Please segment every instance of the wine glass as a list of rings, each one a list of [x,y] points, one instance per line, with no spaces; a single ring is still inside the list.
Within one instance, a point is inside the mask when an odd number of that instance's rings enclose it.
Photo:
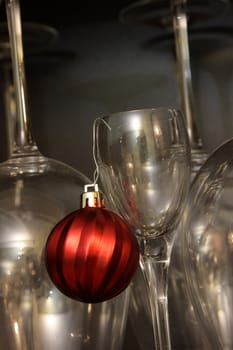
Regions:
[[[233,147],[233,140],[231,139],[220,146],[212,153],[198,173],[191,187],[190,193],[185,210],[185,214],[182,221],[182,237],[183,259],[185,268],[186,288],[192,302],[194,310],[204,337],[206,342],[206,348],[212,349],[223,350],[232,349],[233,343],[232,331],[233,327],[232,306],[233,299],[232,268],[232,213],[233,207],[232,199],[233,159],[232,155]]]
[[[13,74],[14,80],[14,95],[16,107],[15,119],[13,123],[9,123],[13,129],[13,142],[9,159],[0,164],[0,269],[1,291],[1,324],[5,324],[5,332],[1,332],[0,341],[0,347],[12,350],[47,350],[55,348],[59,350],[116,349],[121,349],[127,316],[128,298],[128,292],[123,293],[118,297],[106,302],[100,303],[95,305],[82,303],[71,300],[58,291],[48,276],[43,260],[43,251],[48,235],[55,224],[67,214],[79,207],[81,194],[85,185],[91,182],[85,175],[63,163],[46,157],[41,154],[32,136],[28,108],[24,67],[20,9],[18,0],[6,0],[7,18],[9,30]]]
[[[99,118],[95,121],[96,145],[96,156],[101,182],[107,197],[114,209],[120,213],[134,230],[139,242],[146,280],[148,281],[150,306],[153,318],[154,343],[155,350],[171,349],[167,305],[167,280],[170,255],[174,239],[174,233],[182,214],[183,205],[188,192],[189,180],[190,159],[188,138],[182,114],[177,110],[165,108],[136,110],[116,113]]]

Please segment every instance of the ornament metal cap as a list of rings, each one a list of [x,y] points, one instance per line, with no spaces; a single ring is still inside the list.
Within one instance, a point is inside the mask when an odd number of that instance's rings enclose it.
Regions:
[[[103,196],[101,192],[99,192],[98,185],[99,184],[89,184],[84,186],[84,191],[81,195],[81,208],[92,207],[96,207],[103,208],[104,206],[104,200]]]

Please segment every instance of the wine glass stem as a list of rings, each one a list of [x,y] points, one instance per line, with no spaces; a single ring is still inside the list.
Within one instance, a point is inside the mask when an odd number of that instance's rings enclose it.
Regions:
[[[12,84],[11,69],[8,67],[6,67],[3,72],[4,84],[4,98],[5,112],[6,118],[7,140],[7,147],[8,159],[11,155],[13,150],[14,141],[15,137],[14,136],[14,132],[16,121],[15,95],[13,83]]]
[[[167,240],[164,236],[153,239],[140,241],[141,253],[141,262],[144,274],[148,284],[148,291],[151,310],[154,338],[155,350],[171,350],[171,346],[168,311],[168,271],[172,246],[174,241],[174,235],[169,235]]]
[[[6,7],[7,19],[10,43],[11,51],[12,67],[13,73],[15,101],[16,105],[16,112],[15,133],[14,148],[12,152],[12,156],[17,155],[18,153],[22,154],[24,150],[28,153],[29,150],[33,153],[38,152],[37,147],[32,137],[30,121],[28,114],[28,105],[26,85],[24,62],[24,58],[22,38],[22,29],[20,9],[19,2],[18,0],[6,0]]]
[[[171,0],[171,3],[173,15],[173,26],[175,39],[175,43],[177,63],[177,78],[179,90],[180,98],[180,105],[181,109],[184,114],[186,123],[187,130],[191,147],[201,146],[201,140],[198,133],[195,117],[194,119],[194,98],[192,84],[192,78],[190,62],[189,42],[188,37],[188,28],[186,10],[186,0]]]
[[[152,319],[154,335],[155,346],[155,350],[171,350],[171,346],[169,324],[168,311],[167,298],[168,276],[168,262],[160,262],[155,260],[154,257],[144,257],[145,268],[145,272],[147,276],[149,287],[149,296],[151,308],[152,315]]]

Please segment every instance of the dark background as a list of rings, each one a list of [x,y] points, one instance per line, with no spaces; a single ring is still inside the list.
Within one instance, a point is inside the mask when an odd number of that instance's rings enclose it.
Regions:
[[[121,22],[119,18],[119,12],[133,1],[61,1],[33,1],[25,0],[20,2],[24,29],[24,42],[29,101],[34,136],[42,153],[48,156],[65,161],[91,177],[94,166],[92,156],[92,125],[95,118],[104,114],[129,109],[162,106],[179,107],[178,93],[176,77],[176,65],[173,36],[170,29],[161,27],[156,24],[148,25],[143,23]],[[233,125],[231,116],[232,110],[232,50],[233,38],[232,5],[224,9],[223,13],[215,8],[216,0],[207,1],[212,16],[201,16],[190,22],[190,48],[197,123],[206,148],[210,151],[232,135]],[[5,141],[0,149],[0,159],[7,158],[4,119],[4,109],[0,122],[1,138]],[[37,26],[39,24],[47,25],[57,30],[57,37],[52,36]],[[3,23],[5,20],[5,9],[2,3],[0,10]],[[169,2],[161,0],[158,4],[166,4],[169,12]],[[2,98],[4,90],[4,78],[1,83]],[[33,23],[33,28],[27,29],[28,22]],[[158,6],[157,17],[162,7]],[[195,27],[199,27],[199,32],[195,31]],[[2,110],[4,106],[3,100],[1,104]],[[189,1],[195,4],[199,1]]]
[[[164,106],[179,107],[179,103],[176,76],[176,64],[173,35],[169,29],[153,24],[120,22],[119,17],[120,10],[133,1],[47,1],[25,1],[20,2],[24,29],[26,72],[31,119],[34,137],[42,153],[47,156],[64,161],[92,178],[94,167],[92,152],[92,128],[94,118],[113,112],[129,109]],[[233,13],[231,5],[224,14],[217,10],[211,18],[207,15],[204,19],[200,16],[190,23],[189,34],[196,118],[200,134],[203,140],[206,150],[210,152],[224,141],[233,135]],[[0,138],[1,142],[0,153],[0,160],[7,159],[7,145],[4,104],[4,71],[0,84]],[[129,324],[124,350],[139,348]],[[42,31],[38,24],[47,25],[57,30],[57,35],[48,35],[47,29]],[[6,18],[3,4],[0,9],[2,25]],[[27,22],[33,23],[31,30],[27,29]],[[175,344],[179,342],[173,334]],[[214,2],[210,2],[210,10]],[[177,350],[182,349],[177,345]],[[195,31],[196,26],[199,30]]]

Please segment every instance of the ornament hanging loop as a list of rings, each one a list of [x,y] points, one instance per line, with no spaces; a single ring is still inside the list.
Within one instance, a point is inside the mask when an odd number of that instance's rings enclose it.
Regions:
[[[96,157],[96,128],[97,122],[103,122],[108,129],[110,130],[111,128],[103,118],[96,118],[93,124],[93,157],[95,165],[94,177],[93,182],[92,184],[86,184],[84,187],[84,191],[81,196],[81,202],[80,204],[81,208],[91,207],[98,208],[104,208],[104,199],[102,194],[99,190],[97,182],[99,177],[99,168]]]
[[[109,125],[103,118],[99,117],[100,118],[96,118],[93,124],[93,156],[95,167],[93,179],[93,183],[96,184],[99,178],[99,167],[96,156],[96,137],[97,123],[103,122],[106,127],[110,130],[111,130],[111,127]]]

